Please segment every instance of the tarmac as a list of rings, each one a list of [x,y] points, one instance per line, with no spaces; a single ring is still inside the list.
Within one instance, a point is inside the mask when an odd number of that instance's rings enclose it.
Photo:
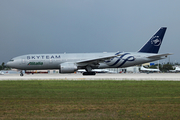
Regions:
[[[180,81],[180,73],[148,73],[150,74],[144,73],[131,73],[113,74],[102,73],[98,73],[94,76],[92,75],[88,76],[84,76],[81,74],[32,74],[23,74],[25,75],[21,77],[19,74],[8,74],[0,75],[0,79],[1,81],[4,80],[152,80],[169,81]]]

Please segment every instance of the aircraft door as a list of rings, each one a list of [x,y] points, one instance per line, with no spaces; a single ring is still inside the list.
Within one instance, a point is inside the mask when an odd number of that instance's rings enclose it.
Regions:
[[[21,64],[25,64],[26,62],[26,60],[25,59],[21,59]]]
[[[52,64],[56,61],[54,59],[50,59],[49,64]]]

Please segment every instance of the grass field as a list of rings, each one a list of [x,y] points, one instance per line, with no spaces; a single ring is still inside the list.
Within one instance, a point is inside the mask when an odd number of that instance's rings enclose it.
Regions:
[[[103,81],[76,81],[50,80],[48,81],[32,80],[30,81],[0,81],[0,119],[66,119],[123,119],[159,119],[163,120],[166,119],[180,119],[180,82],[176,81],[110,81],[107,80]]]

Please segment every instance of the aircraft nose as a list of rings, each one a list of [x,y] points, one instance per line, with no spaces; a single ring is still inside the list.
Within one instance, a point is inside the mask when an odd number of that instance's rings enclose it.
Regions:
[[[6,64],[7,67],[13,67],[14,65],[14,59],[10,59],[12,60],[9,60]]]
[[[13,62],[10,61],[6,63],[6,66],[9,67],[13,67],[13,65],[14,67]]]
[[[10,67],[10,62],[7,62],[5,65],[8,67]]]

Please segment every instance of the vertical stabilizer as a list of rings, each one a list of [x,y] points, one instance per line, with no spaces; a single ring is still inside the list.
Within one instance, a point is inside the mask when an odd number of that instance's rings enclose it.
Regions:
[[[167,28],[165,27],[161,27],[152,37],[138,52],[151,53],[158,53],[160,47],[162,43],[163,39],[165,33]]]

